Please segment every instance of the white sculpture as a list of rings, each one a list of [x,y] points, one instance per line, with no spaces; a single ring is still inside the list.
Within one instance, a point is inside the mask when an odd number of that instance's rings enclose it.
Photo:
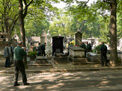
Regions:
[[[47,56],[51,56],[52,52],[52,40],[51,36],[49,32],[49,29],[47,33],[47,37],[46,50],[46,54]]]

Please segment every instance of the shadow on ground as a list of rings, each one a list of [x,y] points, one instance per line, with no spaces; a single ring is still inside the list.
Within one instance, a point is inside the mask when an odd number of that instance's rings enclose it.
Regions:
[[[19,82],[21,85],[17,87],[14,87],[13,85],[14,79],[13,74],[0,74],[0,89],[1,87],[0,91],[41,91],[39,90],[46,91],[79,91],[122,91],[122,86],[121,88],[122,80],[122,76],[121,78],[122,73],[117,72],[119,71],[113,72],[105,72],[99,71],[101,72],[97,72],[93,71],[95,72],[87,72],[65,73],[61,72],[55,73],[31,73],[27,74],[28,78],[28,83],[29,81],[30,85],[26,86],[23,85],[21,80],[21,76],[20,75],[19,79],[20,77]]]

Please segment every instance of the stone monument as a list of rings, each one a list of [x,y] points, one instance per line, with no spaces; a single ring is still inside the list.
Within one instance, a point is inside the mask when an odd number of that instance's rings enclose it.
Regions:
[[[75,45],[80,46],[80,45],[82,41],[82,33],[79,31],[78,30],[75,34]]]
[[[47,56],[51,56],[52,52],[52,46],[51,43],[52,45],[52,40],[51,36],[49,32],[49,31],[48,29],[47,36],[46,49],[46,54]]]
[[[86,64],[87,62],[87,58],[84,58],[85,55],[84,54],[85,50],[80,47],[80,46],[82,42],[82,33],[79,31],[78,30],[75,34],[75,46],[71,47],[69,51],[69,56],[71,60],[72,60],[74,64]]]
[[[41,36],[41,44],[43,44],[47,42],[47,35],[45,31],[43,29]]]
[[[61,53],[62,55],[63,51],[63,38],[65,37],[59,36],[55,36],[53,37],[52,38],[52,49],[53,53],[52,51],[53,54],[51,55],[54,55],[58,53]]]

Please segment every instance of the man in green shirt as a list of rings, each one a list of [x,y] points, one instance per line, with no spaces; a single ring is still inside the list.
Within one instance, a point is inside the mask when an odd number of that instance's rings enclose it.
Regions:
[[[23,61],[23,59],[26,54],[25,50],[22,48],[21,49],[22,45],[22,42],[19,42],[18,45],[14,50],[14,54],[15,66],[15,79],[14,86],[19,86],[18,82],[18,78],[19,72],[20,71],[22,75],[23,84],[25,85],[29,85],[29,83],[27,83],[27,80],[25,71],[25,67]]]

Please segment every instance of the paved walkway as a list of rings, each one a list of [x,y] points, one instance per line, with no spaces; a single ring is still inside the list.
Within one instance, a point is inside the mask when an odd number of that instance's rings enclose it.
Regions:
[[[51,65],[47,64],[45,65],[41,65],[36,63],[32,65],[28,65],[28,69],[27,67],[26,71],[29,72],[39,73],[42,72],[40,73],[45,72],[68,72],[83,71],[93,71],[108,70],[121,70],[122,68],[122,66],[112,67],[101,67],[101,65],[99,64],[90,64],[78,65],[74,65],[71,63],[67,63],[59,64],[59,63]],[[3,58],[0,59],[1,60],[0,63],[0,73],[13,73],[14,71],[14,66],[12,65],[13,66],[9,68],[5,68],[4,65],[4,63],[5,59]]]
[[[30,84],[31,85],[25,86],[23,85],[21,79],[21,75],[19,78],[19,82],[21,85],[17,87],[14,87],[13,85],[14,79],[14,75],[12,74],[6,74],[4,73],[0,74],[0,91],[122,91],[122,70],[118,70],[120,71],[98,71],[76,72],[58,72],[52,73],[48,72],[44,73],[27,73],[28,81]]]
[[[69,72],[84,71],[93,71],[108,70],[122,70],[122,66],[118,66],[114,67],[109,66],[101,67],[101,65],[99,64],[90,64],[78,65],[74,65],[71,63],[64,63],[62,64],[55,64],[51,65],[47,64],[41,64],[43,65],[38,64],[28,65],[28,68],[26,68],[26,72],[36,73],[49,72]],[[4,63],[3,65],[1,65],[0,69],[0,73],[14,73],[14,65],[10,66],[12,67],[6,68],[4,67]]]
[[[6,68],[4,66],[4,61],[1,61],[0,68],[0,91],[122,91],[122,66],[114,67],[101,67],[100,64],[96,64],[78,65],[74,65],[70,63],[64,64],[54,64],[53,66],[49,65],[36,65],[38,64],[33,65],[29,65],[27,70],[26,68],[26,70],[28,81],[31,84],[28,86],[24,86],[22,83],[21,79],[21,75],[20,74],[19,80],[20,86],[16,87],[13,86],[14,80],[14,67]],[[3,58],[2,60],[4,60]]]

